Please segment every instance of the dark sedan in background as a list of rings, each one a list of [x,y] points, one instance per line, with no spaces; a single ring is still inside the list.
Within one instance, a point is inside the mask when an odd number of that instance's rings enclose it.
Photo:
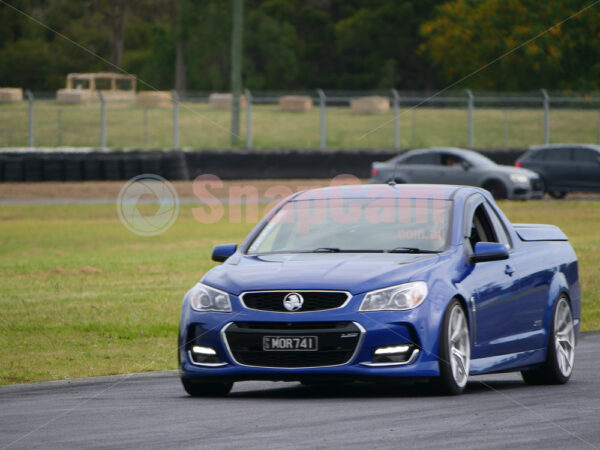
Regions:
[[[516,167],[529,169],[539,174],[547,192],[554,198],[564,198],[568,192],[576,191],[583,192],[600,192],[600,146],[580,144],[554,144],[556,145],[533,146],[516,161]]]
[[[508,166],[499,165],[477,152],[456,148],[429,148],[409,151],[384,162],[373,162],[372,167],[372,174],[371,183],[386,183],[392,181],[399,183],[414,183],[464,185],[481,187],[491,192],[495,199],[518,199],[541,198],[544,194],[543,185],[539,177],[536,173],[529,170]]]

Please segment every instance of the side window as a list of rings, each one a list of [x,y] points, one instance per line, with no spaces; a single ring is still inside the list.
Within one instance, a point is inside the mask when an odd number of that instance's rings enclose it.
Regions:
[[[512,244],[508,234],[504,226],[502,221],[494,209],[488,204],[486,204],[485,207],[492,224],[497,240],[496,242],[504,243],[509,249],[512,248]]]
[[[414,165],[419,164],[432,165],[439,164],[439,155],[436,153],[429,152],[427,153],[422,153],[409,156],[401,161],[399,163],[404,164]]]
[[[580,163],[596,162],[600,155],[594,151],[590,149],[580,148],[574,148],[574,158],[575,162]]]
[[[441,164],[445,166],[459,166],[463,163],[466,162],[461,158],[453,154],[449,153],[443,153],[439,156],[441,156]]]
[[[469,241],[472,249],[474,249],[476,242],[498,242],[495,232],[483,202],[476,208],[471,221],[471,227],[469,237]]]
[[[542,151],[533,151],[528,158],[534,161],[542,161],[546,159],[547,153],[548,152]]]
[[[571,150],[567,148],[554,148],[543,151],[547,154],[545,160],[553,162],[565,162],[571,160]]]

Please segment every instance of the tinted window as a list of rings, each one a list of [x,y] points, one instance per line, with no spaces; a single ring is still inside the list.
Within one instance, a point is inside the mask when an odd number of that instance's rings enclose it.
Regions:
[[[570,160],[571,149],[566,148],[556,148],[550,149],[543,151],[546,155],[544,160],[553,161],[565,161]]]
[[[477,242],[498,242],[496,238],[494,229],[492,225],[483,203],[476,208],[476,209],[472,218],[469,236],[469,241],[471,245],[472,249],[474,249]]]
[[[399,161],[403,164],[426,164],[428,165],[439,164],[439,154],[430,152],[431,153],[423,153],[411,155]]]
[[[574,151],[574,158],[576,162],[596,162],[600,154],[590,149],[576,148]]]
[[[541,161],[546,159],[546,156],[547,152],[543,151],[533,151],[528,155],[528,159],[536,161]]]
[[[445,166],[459,166],[465,162],[465,160],[456,155],[449,153],[442,153],[441,156],[441,164]]]
[[[486,203],[486,209],[493,225],[496,236],[498,242],[505,244],[508,248],[512,248],[511,243],[505,228],[502,221],[493,208]]]

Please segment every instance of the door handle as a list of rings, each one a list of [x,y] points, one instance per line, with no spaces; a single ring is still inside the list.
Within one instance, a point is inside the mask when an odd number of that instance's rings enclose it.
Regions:
[[[506,265],[504,272],[506,275],[511,276],[513,275],[515,271],[510,265]]]

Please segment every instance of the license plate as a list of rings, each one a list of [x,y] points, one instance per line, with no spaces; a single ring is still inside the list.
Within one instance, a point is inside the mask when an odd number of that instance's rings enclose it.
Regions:
[[[317,336],[263,336],[263,351],[318,351],[318,340]]]

